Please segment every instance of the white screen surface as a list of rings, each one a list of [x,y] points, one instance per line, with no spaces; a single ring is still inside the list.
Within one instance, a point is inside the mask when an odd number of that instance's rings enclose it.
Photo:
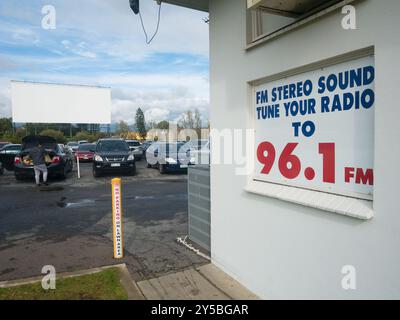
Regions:
[[[42,83],[11,81],[12,105],[12,112],[13,122],[28,123],[86,123],[107,124],[111,123],[111,88],[74,85],[48,84]]]

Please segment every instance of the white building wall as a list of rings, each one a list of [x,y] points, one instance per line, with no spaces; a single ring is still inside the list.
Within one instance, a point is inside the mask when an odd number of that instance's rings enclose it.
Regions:
[[[341,28],[342,13],[337,11],[246,52],[246,0],[210,0],[211,84],[211,124],[213,128],[245,128],[250,125],[248,121],[248,91],[247,82],[366,47],[375,46],[376,92],[375,113],[375,155],[374,218],[368,222],[244,192],[246,177],[235,175],[234,167],[229,165],[213,165],[211,169],[211,206],[212,258],[215,263],[261,297],[269,299],[352,298],[400,298],[400,173],[399,169],[400,149],[400,107],[398,102],[400,65],[400,43],[399,30],[400,0],[362,0],[354,3],[357,11],[357,30],[346,31]],[[345,265],[353,265],[357,272],[357,290],[343,290],[341,286],[341,268]]]

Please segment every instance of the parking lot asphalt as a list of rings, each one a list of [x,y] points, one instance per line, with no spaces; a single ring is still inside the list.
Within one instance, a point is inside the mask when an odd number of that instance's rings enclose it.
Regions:
[[[137,166],[137,174],[133,176],[106,176],[99,178],[92,178],[91,163],[81,163],[81,179],[77,179],[76,166],[66,180],[50,180],[50,186],[37,188],[32,181],[16,182],[12,172],[6,172],[0,179],[0,280],[10,280],[40,275],[43,265],[53,265],[57,272],[72,271],[120,263],[126,263],[134,280],[138,281],[205,264],[207,261],[176,242],[177,236],[187,235],[187,176],[183,173],[161,175],[157,170],[146,168],[145,161],[138,161]],[[124,259],[113,259],[111,216],[111,187],[110,182],[113,177],[122,177],[122,201],[124,229]]]

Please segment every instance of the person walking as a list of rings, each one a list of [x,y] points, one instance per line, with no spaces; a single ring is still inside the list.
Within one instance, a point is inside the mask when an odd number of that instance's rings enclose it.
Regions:
[[[41,186],[40,181],[40,175],[42,172],[43,176],[43,184],[47,186],[48,184],[47,182],[48,172],[45,160],[45,156],[47,153],[44,147],[39,143],[38,145],[30,149],[29,154],[29,155],[32,160],[34,167],[36,185],[40,187]]]

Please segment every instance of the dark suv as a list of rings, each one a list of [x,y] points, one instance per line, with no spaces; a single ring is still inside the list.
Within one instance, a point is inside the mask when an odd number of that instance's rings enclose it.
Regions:
[[[125,173],[130,175],[134,175],[136,171],[135,159],[128,145],[124,140],[116,139],[102,139],[97,142],[96,147],[94,151],[93,170],[93,176],[98,177],[105,173]]]

